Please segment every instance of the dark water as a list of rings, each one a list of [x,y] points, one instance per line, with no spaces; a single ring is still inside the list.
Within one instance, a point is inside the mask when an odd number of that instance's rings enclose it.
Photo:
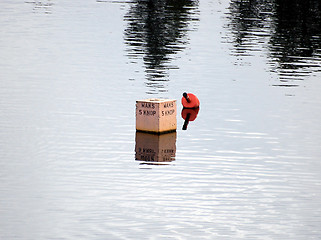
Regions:
[[[320,239],[321,205],[321,124],[320,96],[321,82],[321,3],[317,1],[230,1],[222,0],[196,1],[94,1],[82,0],[74,2],[53,0],[35,1],[1,1],[0,64],[0,239]],[[158,136],[135,133],[135,100],[150,97],[174,98],[178,100],[178,131],[174,133]],[[184,122],[180,98],[184,91],[196,93],[202,103],[198,113],[192,113],[195,119],[189,122],[186,130],[182,130]]]
[[[269,1],[232,1],[229,7],[230,11],[228,27],[231,29],[233,46],[232,52],[237,56],[250,56],[257,52],[264,52],[268,60],[269,71],[277,73],[280,83],[275,86],[295,87],[299,85],[302,80],[320,71],[320,60],[321,15],[321,3],[318,1],[302,1],[298,0],[292,1],[281,1],[271,0]]]

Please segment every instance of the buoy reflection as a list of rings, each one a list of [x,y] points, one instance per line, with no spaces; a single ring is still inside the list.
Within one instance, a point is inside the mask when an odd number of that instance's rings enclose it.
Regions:
[[[136,161],[142,161],[149,164],[156,164],[162,162],[170,162],[175,160],[176,148],[176,132],[169,133],[160,135],[141,132],[137,131],[136,134],[135,157]]]
[[[181,113],[182,118],[185,120],[183,125],[182,130],[187,130],[187,127],[190,121],[194,121],[196,119],[199,112],[199,108],[183,108],[182,112]]]

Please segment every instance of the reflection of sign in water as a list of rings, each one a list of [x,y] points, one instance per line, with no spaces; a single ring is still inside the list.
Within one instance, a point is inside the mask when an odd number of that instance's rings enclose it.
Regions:
[[[135,159],[140,161],[153,162],[167,162],[174,161],[175,156],[176,152],[176,132],[169,133],[160,135],[146,133],[140,132],[136,132]]]
[[[47,14],[53,13],[52,12],[52,7],[54,4],[54,3],[50,1],[52,0],[47,0],[41,1],[35,0],[37,1],[25,1],[25,3],[34,5],[34,6],[33,10],[39,12],[41,11]]]

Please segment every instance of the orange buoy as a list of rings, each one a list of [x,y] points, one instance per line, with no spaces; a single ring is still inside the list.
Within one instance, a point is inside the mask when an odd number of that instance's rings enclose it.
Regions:
[[[184,92],[183,95],[182,99],[181,101],[184,108],[198,108],[200,104],[200,102],[198,98],[193,94],[192,93],[188,93]]]
[[[185,120],[184,123],[182,130],[186,130],[187,128],[187,126],[190,121],[194,121],[197,117],[199,110],[199,108],[195,108],[191,109],[183,108],[183,109],[181,113],[182,118]]]

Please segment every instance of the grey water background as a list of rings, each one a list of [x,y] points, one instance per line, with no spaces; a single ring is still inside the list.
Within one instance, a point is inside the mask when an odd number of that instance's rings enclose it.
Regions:
[[[2,0],[0,4],[0,85],[0,239],[321,239],[321,107],[321,5],[320,1],[278,0],[258,1],[216,0],[197,1],[83,0],[76,1],[46,0],[40,1]],[[135,126],[135,101],[140,98],[173,98],[178,100],[178,129],[174,143],[175,155],[172,161],[159,163],[136,161],[135,156],[136,135]],[[181,130],[184,121],[180,115],[180,98],[184,91],[196,93],[202,104],[197,118],[189,124],[186,131]]]

